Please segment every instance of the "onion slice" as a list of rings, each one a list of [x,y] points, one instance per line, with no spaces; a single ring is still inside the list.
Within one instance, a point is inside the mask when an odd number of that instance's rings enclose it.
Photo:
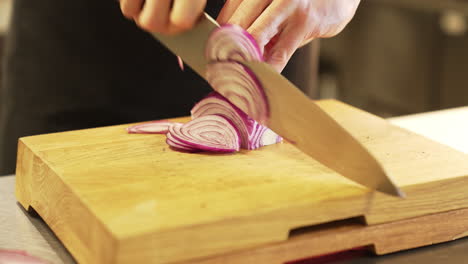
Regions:
[[[10,264],[44,264],[48,263],[36,257],[29,255],[26,251],[16,250],[10,250],[0,249],[0,263]]]
[[[166,143],[171,147],[177,150],[181,151],[190,152],[195,152],[199,150],[191,147],[184,144],[179,143],[181,142],[170,140],[169,137],[166,139]]]
[[[173,126],[171,126],[167,134],[165,135],[167,136],[166,143],[170,146],[178,150],[180,150],[190,152],[194,152],[198,151],[198,149],[191,146],[191,145],[181,141],[174,137],[172,133],[171,135],[171,130],[173,134],[174,132],[174,128],[177,127],[179,128],[183,126],[183,124],[178,123]]]
[[[152,122],[148,122],[132,126],[127,128],[127,132],[131,134],[164,134],[168,133],[169,129],[169,127],[177,123],[166,121],[150,121]]]
[[[177,56],[177,59],[179,67],[183,72],[184,70],[184,63],[181,57],[179,56]]]
[[[238,130],[234,127],[230,121],[223,117],[218,115],[207,115],[191,121],[181,126],[171,126],[169,131],[171,142],[174,141],[189,148],[215,152],[234,152],[239,150],[240,146],[240,140]]]
[[[266,123],[269,116],[269,111],[266,96],[264,93],[263,88],[254,73],[247,67],[239,63],[233,62],[218,62],[216,63],[210,63],[207,67],[207,80],[214,90],[221,94],[232,103],[238,107],[249,116],[255,120],[263,124]]]
[[[206,151],[227,153],[237,151],[241,148],[252,150],[264,146],[279,143],[283,139],[264,125],[268,119],[269,111],[267,97],[260,82],[253,72],[241,62],[248,61],[264,61],[262,51],[252,36],[238,25],[225,25],[212,32],[208,40],[205,51],[206,59],[210,62],[207,66],[206,79],[216,92],[211,93],[194,106],[191,111],[192,121],[185,124],[175,123],[164,121],[149,122],[128,128],[128,133],[167,134],[166,143],[173,149],[187,152]],[[184,66],[182,59],[177,57],[181,70]]]
[[[282,141],[282,137],[276,134],[275,132],[268,128],[266,128],[263,132],[260,139],[260,144],[261,146],[265,146],[274,144],[279,143]]]
[[[242,148],[252,150],[264,146],[280,142],[282,138],[266,127],[260,124],[251,118],[241,110],[230,102],[223,96],[216,92],[212,92],[193,107],[191,111],[192,119],[196,119],[208,115],[220,115],[231,121],[234,126],[238,129]]]
[[[226,24],[214,30],[213,31],[208,39],[205,51],[205,55],[208,61],[214,61],[218,62],[223,61],[263,61],[263,55],[259,46],[252,35],[251,35],[240,26],[231,24]]]
[[[231,121],[234,126],[238,129],[241,142],[241,147],[247,149],[249,144],[249,134],[253,131],[256,121],[249,117],[242,111],[217,92],[213,92],[200,101],[192,108],[191,113],[192,119],[196,119],[203,116],[216,114],[222,116]]]

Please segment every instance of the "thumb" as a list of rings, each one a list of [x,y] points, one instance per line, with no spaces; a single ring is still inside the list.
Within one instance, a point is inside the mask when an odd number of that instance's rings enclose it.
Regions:
[[[294,53],[298,48],[301,44],[304,39],[303,35],[303,31],[300,26],[296,26],[289,23],[274,39],[276,43],[272,43],[271,48],[267,45],[265,57],[267,63],[269,64],[279,72],[281,72],[284,68]]]

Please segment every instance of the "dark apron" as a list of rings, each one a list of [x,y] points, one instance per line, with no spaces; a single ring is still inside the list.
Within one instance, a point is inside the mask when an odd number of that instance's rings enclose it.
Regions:
[[[176,57],[168,51],[149,35],[136,27],[134,23],[122,17],[117,0],[79,0],[75,1],[49,0],[34,1],[26,0],[15,0],[11,26],[6,45],[3,83],[0,87],[0,175],[13,173],[16,156],[17,139],[23,136],[141,121],[188,115],[193,104],[210,91],[209,86],[191,70],[187,69],[183,72],[178,68]],[[208,12],[215,16],[223,1],[216,1],[217,6],[209,6]]]

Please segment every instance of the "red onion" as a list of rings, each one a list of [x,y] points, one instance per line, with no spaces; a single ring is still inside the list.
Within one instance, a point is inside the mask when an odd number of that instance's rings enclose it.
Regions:
[[[153,121],[133,126],[127,129],[131,133],[154,134],[167,134],[166,143],[174,149],[181,151],[188,152],[208,151],[217,152],[232,152],[237,151],[240,147],[251,150],[264,146],[281,142],[282,138],[268,128],[263,126],[251,118],[221,95],[216,92],[212,92],[198,103],[194,107],[191,112],[193,120],[186,124],[164,121]],[[219,129],[219,125],[227,126],[226,129],[235,131],[235,133],[225,133]],[[234,137],[235,144],[229,143]],[[219,144],[225,145],[219,148]]]
[[[171,126],[169,130],[169,134],[170,143],[176,143],[187,148],[197,149],[205,151],[222,152],[234,152],[239,150],[240,146],[240,140],[238,130],[234,127],[230,121],[223,117],[218,115],[208,115],[193,120],[181,126]]]
[[[179,56],[177,56],[178,63],[179,67],[183,72],[184,70],[184,63],[181,57]]]
[[[199,102],[192,108],[191,113],[192,119],[198,118],[202,116],[211,115],[215,114],[220,115],[230,120],[233,124],[239,131],[239,135],[241,139],[241,148],[248,148],[249,134],[253,131],[254,125],[256,121],[249,117],[243,112],[238,108],[231,103],[225,98],[216,92],[213,92]]]
[[[38,258],[34,257],[30,255],[25,251],[15,250],[8,250],[0,249],[0,263],[3,264],[44,264],[48,263]]]
[[[210,63],[207,68],[207,80],[213,88],[215,90],[255,120],[261,123],[265,123],[268,119],[269,113],[266,97],[259,81],[253,72],[245,66],[239,63],[233,62],[218,62],[216,63]]]
[[[238,25],[223,25],[212,32],[207,43],[205,53],[206,58],[210,61],[263,61],[263,55],[260,48],[254,38],[246,31]]]
[[[175,124],[177,124],[172,122],[161,120],[163,121],[156,121],[148,122],[132,126],[127,128],[128,133],[135,134],[165,134],[169,131],[169,127]]]
[[[165,135],[167,136],[166,143],[173,148],[184,151],[189,152],[194,152],[198,151],[198,149],[191,146],[191,145],[181,141],[174,137],[173,134],[174,132],[171,135],[171,131],[174,131],[175,126],[176,127],[180,127],[184,125],[182,124],[178,123],[173,126],[171,126],[167,134]]]
[[[274,144],[282,142],[282,137],[275,133],[275,132],[268,128],[266,128],[262,134],[260,141],[260,145],[263,146],[271,145]]]
[[[232,122],[234,126],[238,129],[241,140],[241,147],[250,150],[258,148],[262,146],[278,143],[282,139],[272,131],[258,123],[247,115],[237,107],[231,103],[224,97],[216,92],[212,92],[193,107],[191,111],[192,118],[196,119],[202,116],[216,114],[224,117]]]
[[[251,150],[280,142],[282,138],[268,128],[260,124],[267,121],[269,114],[267,99],[261,84],[253,72],[246,66],[240,63],[244,61],[263,61],[262,52],[252,36],[240,27],[235,25],[225,25],[213,31],[208,41],[205,55],[210,63],[207,67],[207,80],[216,92],[212,92],[205,98],[195,105],[191,112],[193,120],[185,124],[173,123],[165,121],[145,123],[128,128],[128,133],[163,133],[167,135],[166,141],[168,145],[177,150],[189,152],[203,151],[220,152],[233,152],[238,151],[240,147]],[[179,65],[183,70],[183,62],[178,56]]]

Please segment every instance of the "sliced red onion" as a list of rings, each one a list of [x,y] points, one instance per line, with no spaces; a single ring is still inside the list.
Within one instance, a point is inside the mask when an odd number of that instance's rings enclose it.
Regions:
[[[179,56],[177,56],[178,63],[179,67],[183,72],[184,70],[184,63],[181,57]]]
[[[263,146],[272,144],[270,138],[274,138],[276,143],[282,139],[269,129],[263,126],[248,116],[241,110],[230,102],[224,97],[216,92],[212,92],[193,107],[191,111],[192,119],[196,119],[203,116],[217,114],[215,115],[220,115],[231,121],[234,126],[238,129],[241,140],[241,148],[252,150]],[[268,135],[267,139],[264,135]]]
[[[255,120],[261,123],[265,123],[268,119],[269,113],[266,97],[263,91],[263,88],[253,72],[247,67],[239,63],[233,62],[218,62],[209,64],[207,68],[207,80],[213,88],[215,90]]]
[[[191,147],[184,144],[179,143],[179,141],[174,141],[168,138],[167,137],[166,142],[170,147],[171,147],[177,150],[181,151],[190,152],[195,152],[199,150]]]
[[[14,250],[10,250],[0,249],[0,263],[5,264],[44,264],[48,263],[36,257],[29,255],[26,251]]]
[[[225,98],[221,95],[216,92],[213,92],[199,102],[192,108],[191,113],[192,119],[196,119],[203,116],[217,114],[215,115],[220,115],[230,120],[237,129],[238,129],[241,140],[241,147],[247,149],[249,144],[249,135],[253,130],[256,121],[249,117],[237,107],[232,104]]]
[[[269,116],[268,102],[262,86],[255,74],[246,66],[240,63],[244,61],[263,61],[262,51],[252,36],[240,27],[236,25],[226,25],[213,31],[208,41],[205,52],[207,60],[211,62],[207,67],[207,80],[216,92],[212,93],[195,105],[191,112],[193,120],[185,124],[165,122],[151,122],[134,126],[128,129],[129,133],[163,133],[167,135],[166,143],[176,150],[191,152],[200,151],[223,152],[233,152],[238,151],[240,147],[251,150],[280,142],[282,138],[268,128],[260,124],[266,122]],[[179,67],[183,70],[183,60],[178,56]]]
[[[237,25],[223,25],[212,32],[209,38],[206,46],[205,55],[208,61],[263,61],[263,55],[259,46],[253,37],[241,27]]]
[[[206,151],[219,152],[234,152],[239,150],[240,146],[240,138],[237,130],[229,120],[221,116],[215,115],[207,115],[191,121],[181,126],[174,126],[170,127],[169,132],[170,136],[172,136],[175,141],[185,145],[187,147]]]
[[[127,128],[128,133],[135,134],[165,134],[169,131],[169,127],[177,123],[166,121],[151,121],[153,122],[148,122],[132,126]]]
[[[261,141],[262,135],[267,128],[258,123],[257,123],[254,128],[254,130],[250,135],[249,141],[249,145],[248,149],[251,150],[256,149],[262,146],[261,143]]]
[[[166,143],[170,146],[178,150],[181,150],[189,152],[195,152],[199,149],[196,148],[192,148],[194,147],[189,144],[186,144],[186,143],[179,140],[172,135],[176,132],[174,132],[174,128],[177,127],[179,128],[183,126],[184,125],[179,123],[171,127],[166,135],[167,136]],[[172,134],[171,132],[172,130]]]
[[[264,130],[261,136],[260,141],[261,146],[265,146],[274,144],[279,143],[282,141],[282,137],[278,135],[273,131],[271,129],[267,128],[268,129]]]

